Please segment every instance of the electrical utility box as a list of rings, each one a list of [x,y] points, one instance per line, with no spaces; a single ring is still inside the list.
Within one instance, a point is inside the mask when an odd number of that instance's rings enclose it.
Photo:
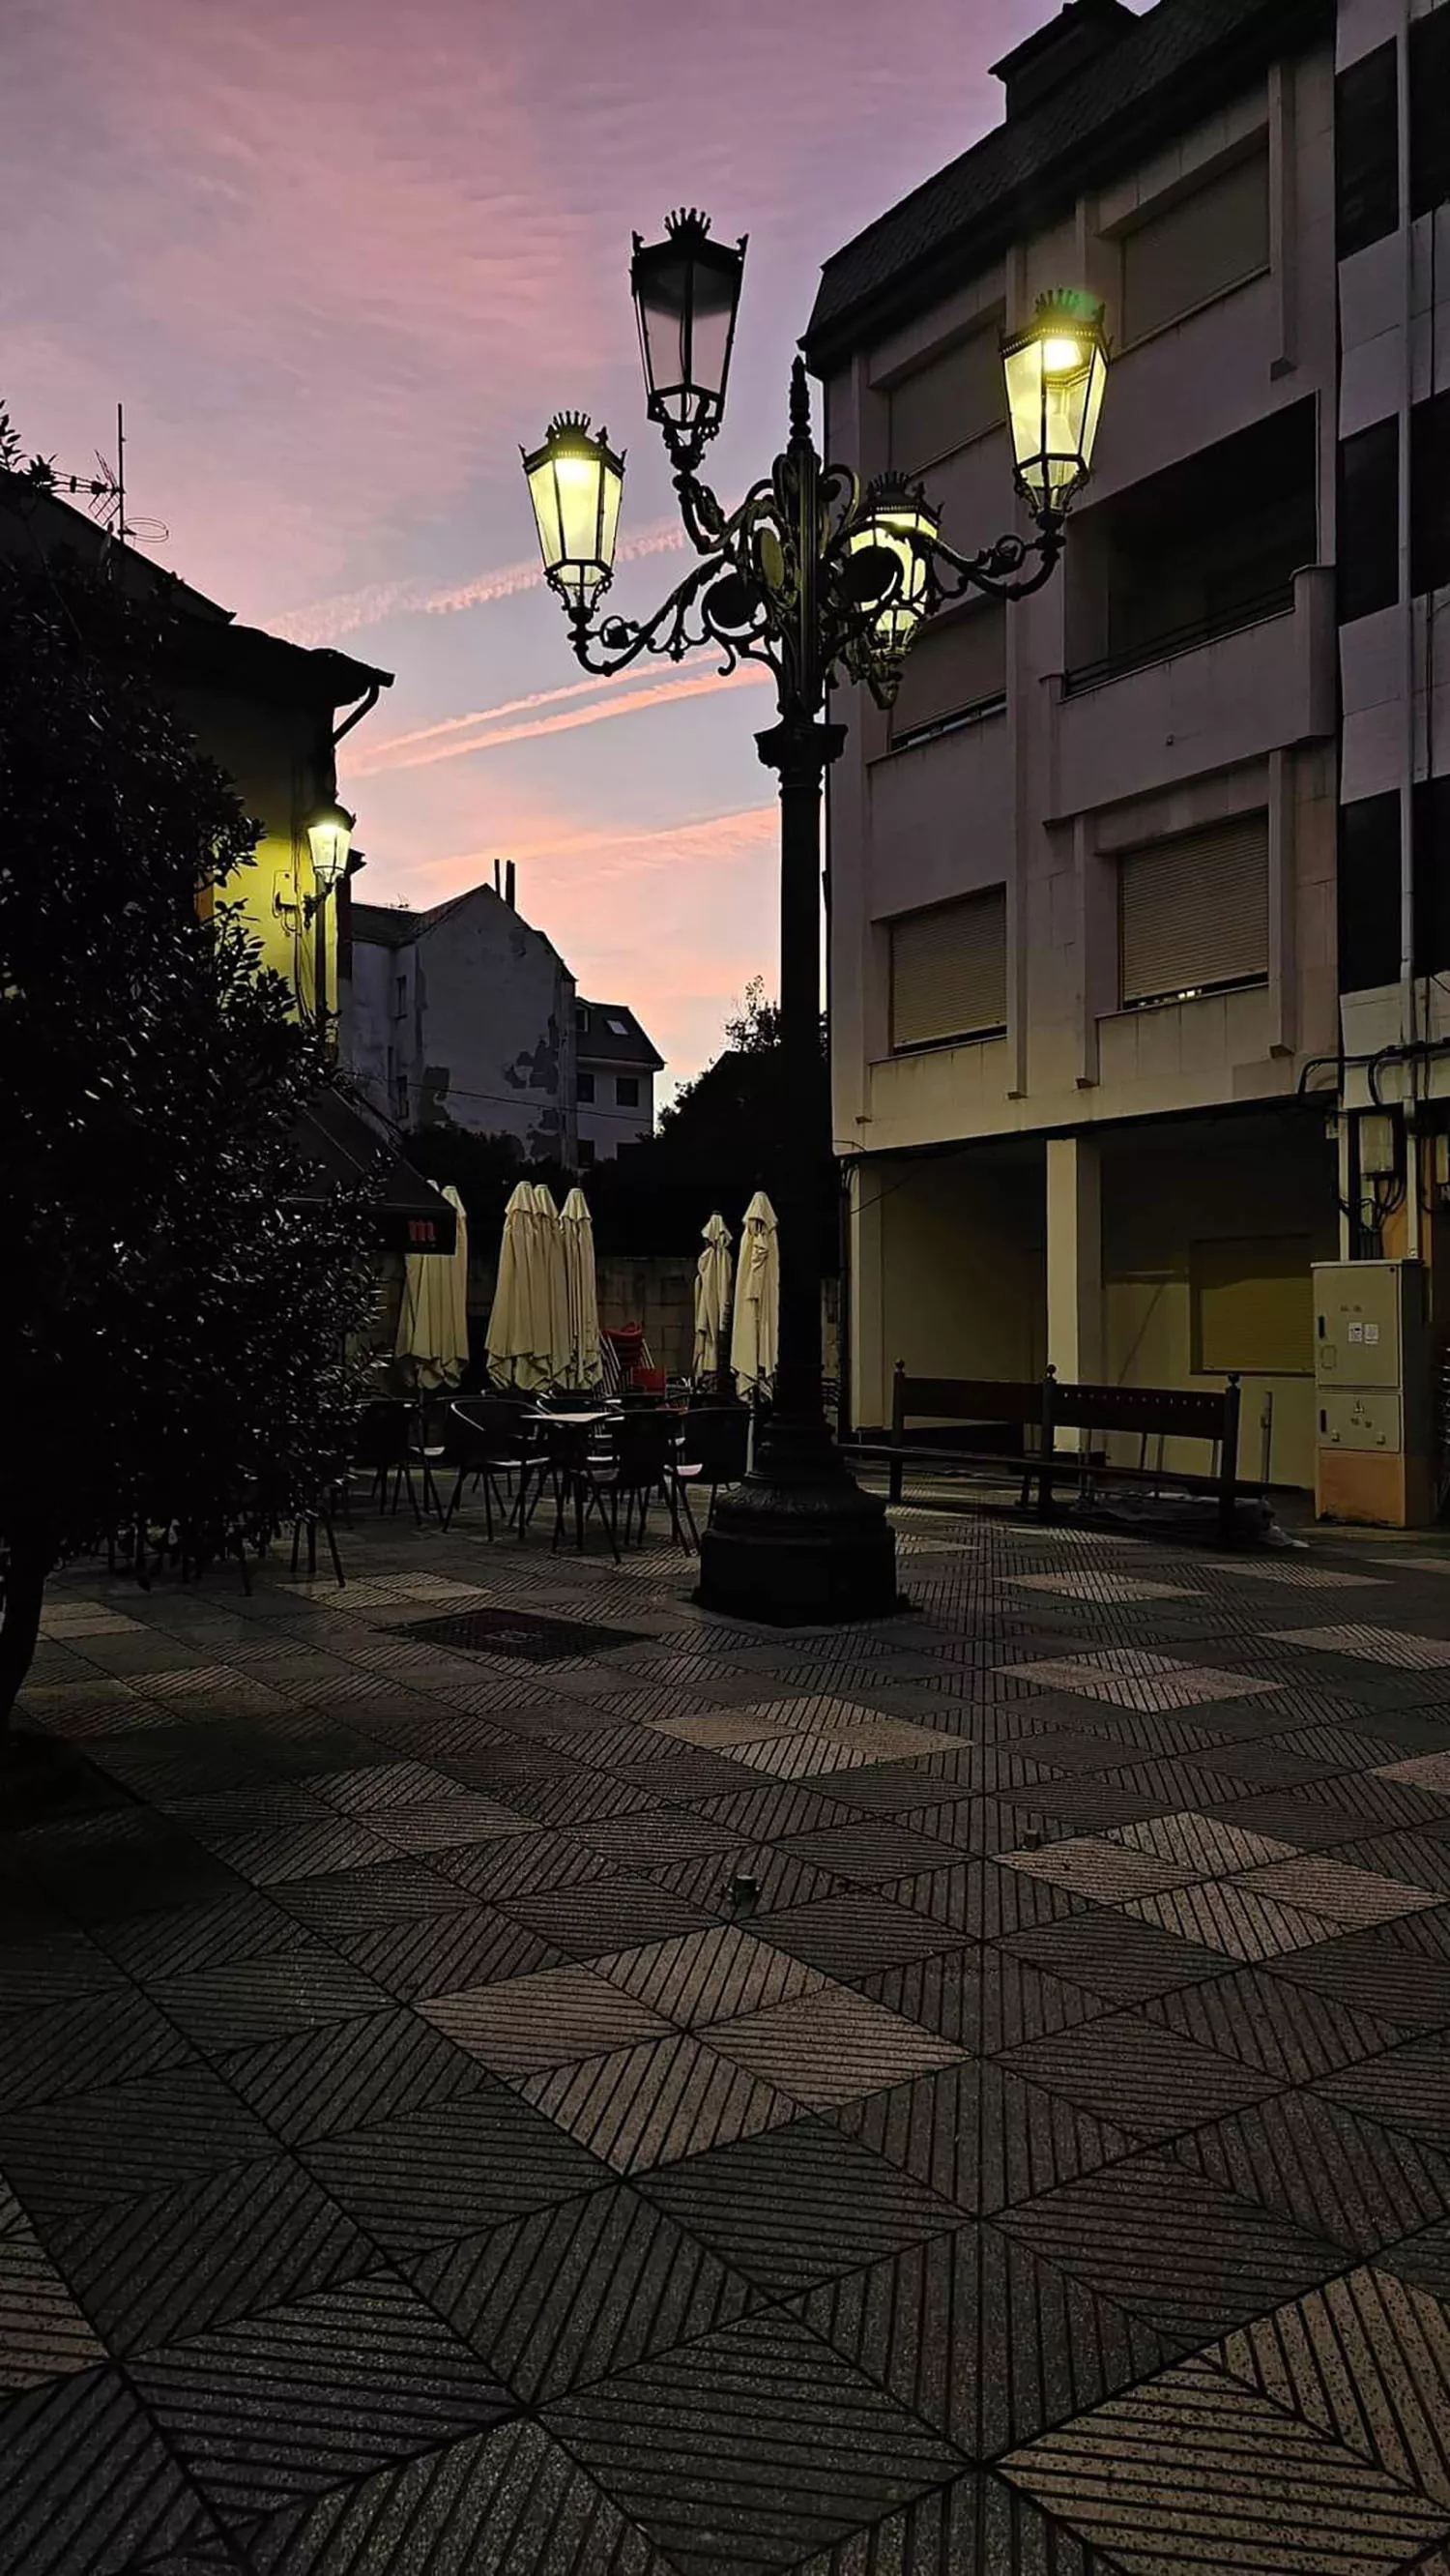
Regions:
[[[1432,1518],[1432,1398],[1424,1266],[1412,1260],[1371,1260],[1313,1265],[1316,1432],[1316,1511],[1321,1518],[1390,1526],[1415,1526]]]

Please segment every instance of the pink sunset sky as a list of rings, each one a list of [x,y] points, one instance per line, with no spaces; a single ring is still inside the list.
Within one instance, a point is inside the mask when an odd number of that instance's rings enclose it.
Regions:
[[[357,808],[366,898],[428,905],[517,860],[520,908],[554,941],[587,993],[631,1002],[680,1079],[708,1059],[749,976],[775,977],[774,811],[752,737],[771,710],[759,676],[718,684],[708,659],[588,684],[569,655],[561,612],[542,590],[518,454],[561,403],[582,404],[630,449],[615,606],[647,609],[683,570],[658,435],[645,424],[627,269],[632,228],[653,239],[669,206],[703,205],[723,235],[751,234],[727,423],[711,459],[721,496],[732,501],[780,444],[788,367],[825,256],[999,119],[1001,92],[986,67],[1054,11],[1049,0],[837,0],[829,10],[774,0],[625,0],[250,0],[11,0],[0,124],[11,250],[0,286],[0,391],[26,444],[75,469],[112,444],[116,399],[126,402],[129,503],[170,530],[157,556],[246,619],[394,670],[397,684],[348,742],[342,792]]]

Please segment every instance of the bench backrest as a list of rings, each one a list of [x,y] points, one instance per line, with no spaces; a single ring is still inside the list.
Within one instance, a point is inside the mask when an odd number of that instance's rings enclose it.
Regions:
[[[908,1377],[899,1363],[893,1387],[893,1433],[900,1434],[908,1420],[947,1420],[960,1423],[983,1422],[1023,1424],[1041,1423],[1043,1404],[1042,1381],[1019,1381],[921,1378]]]
[[[1230,1402],[1237,1399],[1237,1386],[1215,1392],[1103,1386],[1051,1381],[1051,1420],[1055,1427],[1201,1438],[1215,1443],[1223,1437]]]

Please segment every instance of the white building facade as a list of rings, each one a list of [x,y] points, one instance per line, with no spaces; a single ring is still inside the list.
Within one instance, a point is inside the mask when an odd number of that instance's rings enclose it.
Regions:
[[[369,1099],[402,1127],[424,1127],[444,1116],[465,1129],[515,1138],[521,1159],[554,1159],[573,1169],[578,1162],[574,979],[552,944],[491,887],[480,886],[424,913],[349,900],[340,938],[341,1050]]]
[[[621,1146],[641,1142],[654,1133],[655,1082],[664,1062],[628,1006],[578,999],[575,1009],[579,1159],[582,1168],[616,1158]]]
[[[1105,300],[1114,355],[1095,468],[1057,577],[1030,601],[950,612],[919,637],[889,718],[854,691],[830,809],[834,1134],[851,1152],[851,1411],[862,1427],[889,1420],[891,1373],[1065,1377],[1192,1388],[1244,1376],[1244,1467],[1291,1486],[1313,1483],[1316,1435],[1311,1264],[1368,1253],[1436,1260],[1439,1102],[1450,1081],[1450,763],[1450,169],[1450,0],[1172,0],[1136,17],[1112,0],[1075,0],[1004,63],[1006,122],[827,263],[805,347],[825,385],[828,452],[868,475],[891,467],[923,478],[955,546],[970,554],[1016,522],[997,348],[1048,286],[1085,285]],[[1357,1146],[1359,1115],[1389,1109],[1405,1189],[1365,1186]]]

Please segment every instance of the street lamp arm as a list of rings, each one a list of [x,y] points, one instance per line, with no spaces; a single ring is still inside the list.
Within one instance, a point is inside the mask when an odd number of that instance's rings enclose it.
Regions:
[[[937,534],[928,544],[917,541],[928,563],[928,600],[930,610],[952,603],[973,591],[1002,600],[1017,600],[1032,595],[1049,581],[1065,548],[1064,515],[1059,511],[1036,516],[1036,533],[1029,538],[1015,532],[1006,533],[973,557],[962,556]],[[1022,568],[1035,555],[1035,567],[1025,574]]]
[[[685,530],[693,546],[702,554],[715,553],[729,532],[731,522],[714,492],[689,467],[682,467],[673,477]]]
[[[611,677],[647,652],[679,663],[691,651],[712,646],[722,654],[721,674],[728,673],[758,648],[767,631],[766,603],[737,577],[730,554],[717,544],[649,617],[637,620],[611,614],[594,621],[586,608],[570,607],[570,639],[576,659],[590,673]]]

